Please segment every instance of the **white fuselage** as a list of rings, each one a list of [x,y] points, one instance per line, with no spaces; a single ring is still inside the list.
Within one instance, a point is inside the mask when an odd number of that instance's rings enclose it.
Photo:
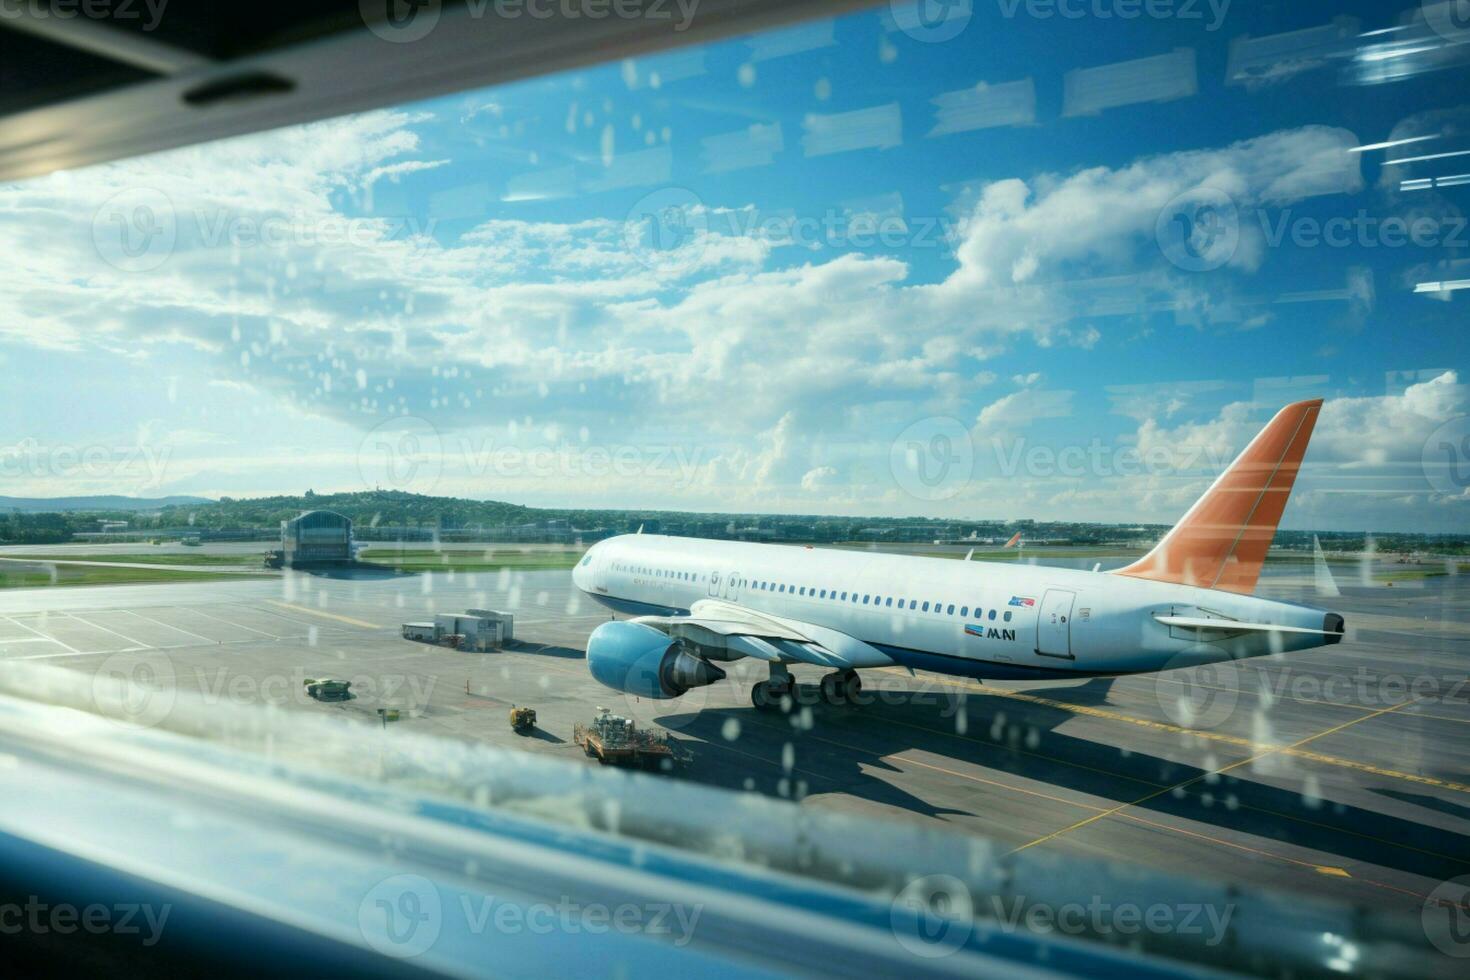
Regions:
[[[878,650],[887,662],[976,677],[1018,677],[1127,674],[1315,647],[1329,641],[1316,634],[1249,633],[1208,636],[1158,623],[1156,616],[1204,616],[1322,630],[1325,613],[1308,607],[1232,593],[1095,572],[1031,565],[906,556],[862,551],[720,541],[641,534],[611,538],[594,546],[573,573],[575,585],[605,606],[632,615],[675,615],[687,612],[700,600],[718,599],[772,616],[838,631]]]

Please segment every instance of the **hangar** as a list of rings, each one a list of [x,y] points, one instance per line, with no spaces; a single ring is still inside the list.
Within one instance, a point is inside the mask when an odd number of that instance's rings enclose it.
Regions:
[[[307,565],[349,563],[354,560],[352,538],[352,521],[343,515],[328,511],[315,510],[304,512],[295,518],[281,522],[281,556],[285,565],[292,567]]]

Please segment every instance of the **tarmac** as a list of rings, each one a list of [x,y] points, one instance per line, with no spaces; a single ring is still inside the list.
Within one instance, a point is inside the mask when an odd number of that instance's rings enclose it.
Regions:
[[[804,705],[790,717],[755,711],[748,692],[765,667],[747,660],[731,666],[729,680],[664,703],[635,699],[596,685],[582,663],[587,635],[611,615],[572,588],[569,571],[404,575],[382,572],[271,576],[253,580],[0,591],[0,660],[41,662],[87,672],[142,670],[206,697],[379,720],[378,708],[398,708],[400,729],[492,744],[593,765],[570,738],[601,707],[665,729],[693,754],[690,764],[664,777],[896,820],[931,821],[996,840],[1007,850],[1041,849],[1416,912],[1439,881],[1470,872],[1470,577],[1449,575],[1383,585],[1345,583],[1336,598],[1315,595],[1309,566],[1268,573],[1259,592],[1341,612],[1349,625],[1344,643],[1300,654],[1115,680],[986,683],[897,669],[865,671],[862,704],[838,708],[816,704],[817,669],[797,667]],[[472,653],[403,640],[399,624],[474,606],[514,612],[517,644],[500,652]],[[325,704],[305,697],[302,681],[321,676],[352,680],[354,700]],[[507,722],[511,705],[535,707],[540,725],[532,736],[515,735]]]

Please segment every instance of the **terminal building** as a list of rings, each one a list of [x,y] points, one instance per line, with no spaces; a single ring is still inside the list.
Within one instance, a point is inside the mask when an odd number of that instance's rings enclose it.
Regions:
[[[293,519],[281,522],[281,559],[287,567],[309,565],[348,563],[353,561],[352,521],[344,516],[330,511],[307,511]]]

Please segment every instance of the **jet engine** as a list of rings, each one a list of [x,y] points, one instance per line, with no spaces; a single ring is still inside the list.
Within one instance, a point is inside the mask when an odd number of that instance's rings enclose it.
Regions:
[[[711,684],[726,677],[725,672],[712,664],[683,650],[678,642],[653,627],[633,622],[612,621],[601,625],[589,637],[586,654],[589,671],[598,682],[610,688],[654,700],[677,698],[692,688]]]

